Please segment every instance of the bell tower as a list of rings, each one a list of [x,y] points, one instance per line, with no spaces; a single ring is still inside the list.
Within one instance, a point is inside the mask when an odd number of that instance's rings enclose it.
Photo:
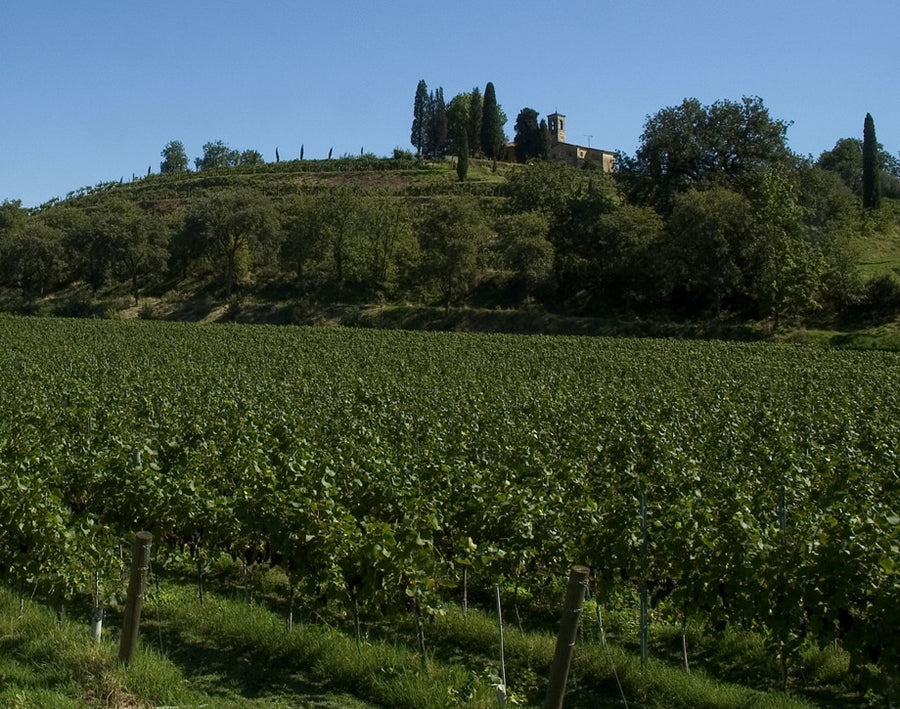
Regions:
[[[566,142],[565,127],[565,116],[556,112],[555,112],[547,116],[548,128],[551,138],[553,144]]]

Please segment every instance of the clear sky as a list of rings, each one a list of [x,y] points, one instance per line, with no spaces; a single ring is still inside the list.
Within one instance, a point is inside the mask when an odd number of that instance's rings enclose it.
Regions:
[[[773,117],[794,122],[787,135],[793,151],[817,156],[843,137],[861,137],[865,113],[873,113],[878,140],[894,155],[900,150],[900,0],[609,0],[533,1],[327,0],[315,3],[298,0],[77,0],[7,0],[0,15],[0,67],[3,99],[0,108],[0,199],[19,199],[30,207],[79,187],[159,171],[160,151],[170,139],[182,140],[192,164],[205,142],[221,139],[234,149],[258,149],[267,160],[295,158],[302,142],[307,159],[367,150],[385,156],[396,146],[408,148],[416,83],[424,78],[430,89],[443,86],[446,99],[492,80],[508,119],[508,135],[519,109],[528,106],[545,115],[557,110],[567,116],[567,140],[633,154],[647,116],[692,96],[704,103],[760,95]]]

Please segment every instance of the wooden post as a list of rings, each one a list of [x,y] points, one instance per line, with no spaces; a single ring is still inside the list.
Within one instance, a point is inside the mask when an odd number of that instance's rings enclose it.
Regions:
[[[584,566],[576,565],[571,570],[566,593],[562,618],[554,656],[551,666],[549,683],[543,709],[562,709],[566,684],[578,631],[578,627],[590,569]]]
[[[150,558],[150,550],[152,543],[152,533],[145,531],[137,532],[133,545],[133,555],[130,580],[125,608],[119,654],[119,662],[129,664],[133,661],[137,644],[139,626]]]

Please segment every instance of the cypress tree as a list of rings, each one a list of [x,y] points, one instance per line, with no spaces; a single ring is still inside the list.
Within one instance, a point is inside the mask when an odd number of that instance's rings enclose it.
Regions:
[[[523,164],[530,159],[541,155],[542,148],[541,131],[538,123],[537,112],[530,108],[523,108],[518,115],[515,126],[515,149],[517,161]]]
[[[474,87],[470,95],[470,99],[468,121],[468,142],[470,149],[470,154],[474,155],[480,152],[481,131],[482,121],[483,101],[481,93],[478,87]]]
[[[426,136],[428,131],[427,120],[429,97],[426,84],[424,80],[420,80],[418,83],[414,101],[413,120],[411,132],[411,143],[416,149],[417,156],[420,156],[426,144]]]
[[[543,160],[547,160],[549,157],[549,153],[552,142],[551,137],[546,119],[541,119],[539,126],[540,134],[540,156]]]
[[[428,149],[429,154],[433,157],[442,156],[445,152],[448,134],[448,125],[446,105],[443,93],[443,87],[438,87],[431,97],[430,120],[430,137]]]
[[[466,130],[462,130],[458,146],[458,159],[456,169],[458,178],[460,182],[464,182],[467,178],[469,150],[468,136]]]
[[[867,112],[864,124],[863,147],[863,173],[862,178],[863,200],[863,207],[867,209],[877,209],[880,205],[880,182],[878,158],[878,146],[875,134],[874,122],[871,115]]]
[[[500,108],[497,102],[494,85],[489,81],[485,89],[482,107],[481,146],[482,151],[487,158],[496,159],[500,157],[500,153],[506,140],[504,134]]]

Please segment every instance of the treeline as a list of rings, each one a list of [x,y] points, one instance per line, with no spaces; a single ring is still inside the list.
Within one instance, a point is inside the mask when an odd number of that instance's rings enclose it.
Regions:
[[[508,120],[497,100],[495,87],[492,82],[487,82],[483,94],[477,86],[472,91],[459,93],[448,104],[445,100],[442,87],[429,92],[426,82],[420,79],[415,93],[410,142],[416,150],[416,155],[428,158],[440,157],[448,154],[487,158],[492,160],[501,159],[506,142],[506,137],[503,127]]]
[[[229,170],[210,181],[195,175],[206,187],[166,198],[143,198],[128,185],[29,212],[13,201],[0,205],[0,282],[26,311],[45,295],[82,282],[95,291],[125,283],[136,303],[142,293],[160,294],[182,282],[200,283],[225,298],[247,291],[328,302],[400,301],[444,306],[518,307],[531,304],[563,313],[767,320],[775,327],[812,318],[894,316],[900,309],[900,289],[893,278],[861,281],[855,247],[860,237],[896,220],[896,204],[889,199],[879,208],[862,209],[862,176],[857,183],[852,139],[843,140],[815,161],[794,156],[785,145],[785,122],[772,119],[759,98],[704,106],[691,99],[649,118],[635,156],[620,156],[615,175],[538,161],[508,170],[505,182],[485,183],[487,191],[459,189],[449,169],[433,173],[436,181],[392,189],[386,179],[283,182],[276,188],[252,165],[234,169],[234,176],[252,175],[252,186],[228,179]],[[881,195],[892,198],[900,171],[879,146],[876,177]],[[161,174],[145,181],[156,189],[181,177]],[[417,163],[410,155],[384,160],[402,170]]]
[[[236,150],[221,140],[206,142],[202,147],[203,155],[194,159],[194,169],[198,172],[222,168],[261,166],[267,164],[262,153],[254,149]],[[161,152],[162,159],[160,166],[160,174],[182,173],[189,171],[189,161],[183,143],[178,140],[172,140],[164,146]],[[305,146],[301,143],[298,157],[290,158],[291,161],[305,161]],[[280,164],[281,158],[279,148],[275,148],[275,162]],[[406,157],[403,150],[395,150],[395,157]],[[327,157],[328,161],[332,160],[334,148],[330,148]],[[351,158],[350,154],[343,154],[340,159],[346,160]],[[358,154],[363,157],[367,155],[363,147]],[[148,175],[152,174],[152,166],[149,167]],[[376,157],[369,152],[368,157]]]
[[[429,92],[426,82],[420,79],[415,94],[410,142],[416,150],[417,157],[433,158],[452,155],[463,160],[468,157],[480,157],[493,160],[506,158],[507,137],[504,128],[508,119],[497,99],[494,84],[488,81],[483,94],[477,86],[469,92],[460,92],[448,103],[444,100],[443,86]],[[534,158],[547,159],[552,138],[545,118],[538,121],[538,112],[526,106],[518,112],[514,126],[515,161],[522,163]],[[466,178],[464,169],[459,176],[462,181]]]

